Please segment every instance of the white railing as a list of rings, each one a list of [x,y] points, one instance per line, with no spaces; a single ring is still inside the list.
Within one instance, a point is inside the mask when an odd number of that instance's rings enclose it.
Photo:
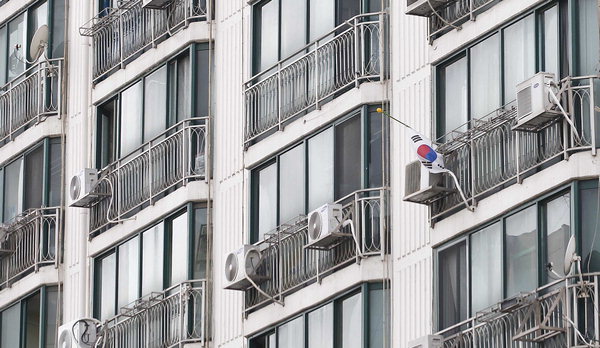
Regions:
[[[8,223],[1,226],[0,237],[0,287],[10,286],[16,280],[31,271],[37,272],[40,267],[48,265],[58,266],[60,248],[59,239],[61,228],[61,218],[62,210],[57,207],[30,210],[18,216]]]
[[[474,21],[477,14],[501,0],[452,0],[429,16],[429,38],[431,43],[436,38],[448,31],[459,26],[468,20]]]
[[[122,309],[120,314],[102,323],[100,330],[100,337],[96,347],[114,348],[135,347],[153,348],[180,347],[187,343],[198,343],[202,344],[206,341],[207,319],[207,292],[205,280],[190,280],[174,286],[161,292],[151,294]]]
[[[480,313],[469,319],[436,333],[444,337],[443,348],[507,347],[523,348],[544,347],[569,348],[582,347],[600,347],[600,339],[599,285],[600,278],[598,274],[594,273],[555,281],[530,293],[524,293],[514,298],[506,300]]]
[[[514,102],[480,119],[475,119],[442,137],[446,142],[438,146],[438,151],[444,154],[446,167],[455,173],[467,198],[475,205],[476,200],[484,197],[502,186],[520,182],[527,176],[556,161],[567,158],[574,152],[588,150],[595,154],[597,150],[596,108],[600,105],[596,95],[599,91],[600,78],[592,76],[569,78],[562,79],[561,84],[566,90],[561,97],[561,102],[577,126],[580,139],[561,116],[555,122],[537,132],[519,132],[511,129],[517,122],[517,111]],[[439,197],[431,203],[433,219],[440,218],[444,215],[450,213],[464,203],[457,191]],[[447,185],[453,188],[453,184],[448,178]]]
[[[210,159],[207,145],[210,127],[208,117],[201,118],[190,118],[173,126],[152,140],[141,146],[126,157],[122,158],[102,169],[99,175],[99,181],[94,190],[94,194],[98,198],[91,204],[90,215],[90,235],[94,236],[106,227],[135,213],[147,205],[151,205],[165,195],[167,191],[186,184],[190,181],[197,180],[203,180],[208,181]]]
[[[268,298],[254,288],[249,288],[245,293],[246,313],[272,302],[272,299],[283,300],[284,296],[295,291],[309,283],[319,280],[336,270],[354,262],[359,262],[364,257],[380,255],[381,257],[389,251],[387,229],[387,190],[382,188],[357,191],[337,201],[343,206],[343,215],[352,220],[355,228],[356,239],[349,237],[344,239],[330,250],[318,250],[304,248],[308,243],[308,226],[306,217],[302,216],[288,223],[280,225],[278,228],[267,234],[265,240],[255,244],[262,250],[263,260],[259,273],[267,279],[258,286],[262,291],[272,297]],[[347,231],[348,236],[353,236],[349,227]]]
[[[180,30],[185,28],[193,21],[205,20],[209,17],[211,0],[202,1],[198,0],[173,0],[163,9],[147,9],[142,7],[142,0],[124,1],[119,8],[107,8],[80,28],[80,34],[92,37],[93,53],[93,78],[94,82],[108,75],[118,68],[124,68],[127,63],[149,48],[154,47],[163,40]]]
[[[61,115],[62,95],[61,91],[62,85],[63,59],[54,59],[37,63],[15,78],[11,82],[0,88],[0,143],[11,140],[21,131],[29,125],[40,123],[50,116]]]
[[[348,88],[355,87],[366,81],[383,80],[384,76],[385,56],[384,27],[385,13],[372,13],[354,17],[312,43],[304,47],[288,59],[281,61],[274,66],[256,75],[244,85],[246,119],[245,124],[245,139],[247,144],[270,131],[277,129],[282,130],[286,121],[312,108],[318,109],[336,94]]]

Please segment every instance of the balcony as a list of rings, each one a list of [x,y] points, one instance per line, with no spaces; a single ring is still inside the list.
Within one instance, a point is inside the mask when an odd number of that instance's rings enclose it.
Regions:
[[[500,0],[451,0],[441,8],[436,10],[436,12],[429,15],[429,40],[431,42],[438,37],[451,30],[460,26],[460,25],[468,20],[474,21],[477,14],[485,11],[497,3]]]
[[[93,81],[96,82],[112,73],[116,70],[124,67],[142,53],[157,46],[161,42],[188,26],[193,21],[208,20],[210,11],[210,1],[190,0],[173,0],[163,9],[147,9],[142,7],[142,0],[121,1],[119,8],[107,8],[89,21],[80,28],[80,35],[92,37],[93,55]]]
[[[118,347],[180,347],[184,344],[191,343],[198,343],[203,344],[206,339],[207,317],[208,310],[206,302],[206,280],[194,280],[184,282],[158,293],[154,293],[137,301],[129,306],[122,308],[120,314],[106,321],[102,325],[99,333],[100,337],[97,346],[109,348]]]
[[[371,81],[380,81],[384,80],[385,54],[384,32],[385,24],[385,13],[372,13],[354,17],[312,43],[307,45],[290,58],[281,61],[271,68],[254,76],[244,85],[245,103],[245,140],[246,146],[275,130],[280,130],[295,117],[311,110],[318,109],[337,95],[364,82]]]
[[[443,137],[448,141],[438,147],[438,152],[443,153],[446,167],[455,173],[468,200],[475,206],[476,201],[512,184],[519,183],[526,177],[569,157],[572,153],[588,150],[595,154],[598,146],[597,141],[596,111],[600,101],[595,91],[598,87],[599,78],[594,76],[589,77],[567,77],[559,83],[566,90],[561,96],[561,103],[574,121],[580,137],[578,138],[563,116],[541,130],[534,132],[519,132],[511,130],[517,121],[517,111],[514,103],[501,108],[483,118],[474,120],[449,133]],[[432,219],[438,220],[458,210],[464,202],[455,189],[452,193],[438,196],[430,202]],[[446,185],[453,187],[449,179]]]
[[[53,59],[35,64],[3,87],[0,87],[0,145],[10,141],[29,126],[43,122],[48,116],[62,115],[62,95],[61,91],[62,85],[63,59]]]
[[[40,267],[51,265],[57,267],[60,257],[56,256],[60,249],[59,239],[61,228],[61,209],[57,207],[30,210],[22,214],[8,223],[3,225],[0,231],[0,288],[4,288],[10,285],[23,276],[31,271],[37,272]]]
[[[141,146],[130,155],[115,162],[102,169],[99,174],[99,180],[93,192],[95,198],[90,207],[90,238],[112,225],[128,218],[147,206],[152,204],[177,188],[186,185],[189,181],[200,180],[208,181],[210,160],[208,147],[209,127],[208,118],[202,118],[190,118],[173,126],[147,143]]]
[[[387,189],[382,188],[357,191],[337,201],[343,206],[343,216],[348,216],[353,222],[357,239],[349,238],[344,239],[341,243],[329,250],[318,250],[305,248],[308,242],[308,225],[306,216],[300,216],[297,220],[281,225],[273,231],[267,234],[266,239],[256,245],[261,249],[263,260],[260,273],[267,280],[259,285],[260,291],[255,288],[248,289],[245,293],[245,309],[247,313],[257,309],[276,300],[283,301],[284,296],[294,292],[314,282],[318,282],[324,277],[331,273],[352,263],[360,262],[361,258],[378,255],[382,256],[389,251],[387,230],[388,222],[387,205]]]
[[[504,301],[484,311],[465,321],[437,333],[443,337],[443,348],[483,347],[562,347],[566,348],[585,347],[596,347],[600,333],[599,312],[596,302],[600,284],[599,274],[585,274],[581,277],[575,276],[555,281],[530,293],[524,293],[516,297]]]

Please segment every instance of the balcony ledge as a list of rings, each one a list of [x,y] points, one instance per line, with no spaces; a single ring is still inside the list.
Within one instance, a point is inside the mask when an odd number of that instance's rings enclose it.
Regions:
[[[45,138],[55,136],[60,136],[62,133],[62,118],[55,116],[50,116],[42,122],[32,126],[14,138],[14,140],[7,143],[0,148],[0,163],[4,163],[8,160],[20,154],[25,149]]]
[[[249,314],[244,322],[244,331],[243,335],[247,337],[257,333],[275,324],[313,307],[338,295],[342,292],[360,284],[366,282],[385,279],[385,266],[387,261],[382,261],[381,257],[371,257],[362,260],[360,264],[354,263],[322,279],[321,283],[316,282],[285,297],[285,307],[274,303],[268,305]]]
[[[171,193],[159,200],[153,205],[145,208],[134,216],[135,220],[127,220],[112,227],[92,239],[89,244],[89,256],[93,257],[109,247],[117,243],[126,239],[136,232],[147,227],[154,222],[181,208],[184,204],[191,202],[206,201],[208,196],[208,187],[210,184],[203,181],[193,181]]]
[[[33,272],[13,283],[11,287],[8,287],[0,291],[0,308],[3,308],[33,291],[45,285],[55,285],[59,283],[59,275],[60,269],[58,269],[52,265],[40,267],[39,272]]]
[[[354,88],[322,106],[320,110],[315,110],[295,120],[281,131],[277,131],[266,138],[249,147],[244,158],[246,168],[250,168],[257,165],[266,158],[286,147],[329,124],[334,120],[359,107],[366,104],[376,104],[386,101],[386,92],[390,85],[387,79],[382,82],[366,82],[361,84],[359,88]]]
[[[37,0],[8,0],[5,4],[1,5],[2,9],[0,12],[0,24],[5,22],[6,20],[10,18],[23,9],[29,6]]]
[[[600,157],[592,155],[591,150],[572,154],[568,160],[563,160],[524,179],[522,184],[515,184],[479,201],[474,213],[466,210],[462,210],[436,223],[431,232],[431,242],[434,247],[442,244],[466,231],[470,230],[506,213],[518,206],[544,194],[560,187],[574,180],[597,179],[600,172]]]
[[[126,65],[125,68],[118,70],[111,74],[103,80],[97,83],[92,90],[92,104],[95,105],[112,96],[117,91],[123,88],[132,81],[141,77],[159,65],[163,63],[174,55],[193,43],[204,42],[208,42],[210,38],[215,36],[215,30],[209,21],[191,22],[187,28],[178,32],[163,42],[143,53],[138,57]]]

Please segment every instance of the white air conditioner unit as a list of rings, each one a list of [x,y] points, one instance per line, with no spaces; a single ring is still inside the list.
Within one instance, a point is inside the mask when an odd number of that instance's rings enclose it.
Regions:
[[[443,6],[448,3],[448,0],[407,0],[407,7],[405,13],[408,15],[412,15],[428,17],[433,14],[433,10],[439,10]]]
[[[442,348],[443,344],[443,337],[439,335],[425,335],[427,336],[420,337],[420,338],[409,342],[409,348]]]
[[[263,261],[261,252],[258,248],[252,245],[243,245],[240,249],[228,255],[225,262],[225,276],[227,283],[224,287],[225,289],[236,290],[245,290],[252,285],[251,280],[258,284],[266,279],[266,277],[259,275],[259,269]]]
[[[142,2],[142,6],[143,8],[154,9],[161,9],[166,7],[172,0],[143,0]]]
[[[538,129],[561,115],[560,111],[554,110],[555,104],[550,94],[550,84],[554,79],[554,74],[550,73],[540,72],[527,80],[517,85],[516,91],[517,111],[517,123],[512,130],[534,131]]]
[[[72,177],[70,184],[70,196],[72,201],[71,206],[76,207],[84,207],[88,205],[94,198],[94,197],[91,193],[98,180],[98,172],[96,169],[86,168],[76,175]]]
[[[95,346],[97,338],[97,332],[96,321],[93,319],[81,319],[61,325],[58,330],[58,348],[91,348]]]
[[[418,161],[414,161],[407,165],[405,171],[405,193],[404,200],[415,203],[426,204],[436,197],[446,192],[452,191],[451,189],[445,186],[446,181],[445,181],[442,173],[433,174]]]
[[[347,233],[342,233],[340,226],[343,222],[342,206],[339,204],[326,204],[309,213],[308,218],[308,241],[307,248],[326,249],[336,245],[339,241],[341,237],[348,237]]]

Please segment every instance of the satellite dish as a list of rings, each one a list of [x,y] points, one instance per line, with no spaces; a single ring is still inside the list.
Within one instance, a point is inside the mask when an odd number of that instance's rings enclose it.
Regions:
[[[576,247],[575,236],[571,235],[566,248],[564,260],[564,273],[566,277],[571,271],[572,265],[576,258]]]
[[[36,31],[30,43],[29,49],[31,61],[35,62],[43,53],[44,55],[45,50],[48,45],[48,39],[49,33],[47,25],[41,25]]]

